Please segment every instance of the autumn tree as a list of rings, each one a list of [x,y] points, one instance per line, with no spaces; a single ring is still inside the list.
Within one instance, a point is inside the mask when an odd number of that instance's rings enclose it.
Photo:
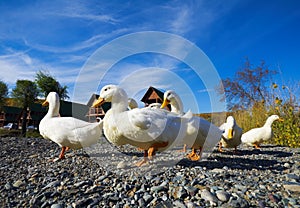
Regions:
[[[53,91],[53,92],[57,92],[59,96],[62,100],[69,98],[67,88],[67,86],[61,86],[61,84],[52,76],[49,73],[41,71],[38,71],[36,74],[35,83],[36,81],[37,85],[39,88],[44,97],[47,97],[48,94]]]
[[[5,103],[5,98],[7,97],[8,93],[8,88],[6,84],[7,83],[5,83],[2,81],[0,81],[0,109],[2,108]]]
[[[29,80],[17,80],[16,85],[11,94],[14,99],[15,97],[17,101],[19,106],[23,109],[22,122],[22,136],[25,136],[26,134],[26,127],[27,113],[27,109],[30,105],[34,103],[35,99],[36,100],[39,93],[37,86],[35,83]]]
[[[221,98],[224,102],[226,99],[228,110],[236,110],[247,109],[251,108],[259,103],[264,105],[269,104],[270,99],[270,88],[269,84],[271,79],[273,75],[277,73],[275,70],[271,70],[266,66],[263,60],[259,65],[254,68],[247,58],[244,65],[240,70],[238,70],[233,78],[227,78],[222,80],[222,82],[218,88],[219,93],[225,95]]]

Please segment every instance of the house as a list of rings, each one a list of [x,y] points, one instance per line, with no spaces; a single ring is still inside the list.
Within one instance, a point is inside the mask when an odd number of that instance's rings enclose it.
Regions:
[[[73,103],[68,101],[61,101],[60,106],[60,115],[64,117],[74,117],[83,120],[87,121],[88,120],[86,116],[86,115],[88,111],[88,107],[85,105],[77,103]],[[3,106],[2,110],[0,113],[0,127],[2,127],[7,124],[9,123],[13,123],[19,126],[23,125],[22,124],[23,118],[23,114],[24,112],[22,108],[11,106]],[[31,104],[27,109],[26,126],[31,126],[37,129],[41,120],[46,114],[48,110],[48,107],[44,107],[41,105],[42,101],[40,100],[35,103]]]
[[[102,118],[104,117],[106,112],[110,109],[111,105],[111,103],[105,103],[102,105],[96,108],[91,107],[95,101],[99,98],[99,95],[95,94],[93,94],[89,100],[87,104],[87,105],[89,108],[87,115],[86,113],[86,118],[87,116],[89,122],[95,122],[97,121],[97,117],[98,118],[104,119]],[[153,103],[162,103],[163,101],[163,97],[164,93],[161,91],[151,86],[150,86],[141,100],[145,105],[145,107]],[[170,109],[170,106],[167,107]]]
[[[22,110],[21,108],[10,106],[3,106],[1,111],[0,114],[0,127],[2,127],[10,123],[18,124],[19,122],[20,117]]]
[[[89,100],[87,104],[88,110],[87,114],[86,115],[88,122],[96,122],[98,118],[104,119],[103,118],[105,114],[111,107],[111,103],[105,103],[102,105],[96,108],[92,107],[93,103],[99,98],[99,95],[95,94],[93,94]]]
[[[141,100],[143,103],[144,101],[145,107],[146,107],[151,104],[154,103],[163,103],[164,95],[165,94],[161,91],[151,86],[150,86]],[[168,110],[172,109],[171,108],[170,105],[167,106]]]
[[[43,107],[42,106],[40,103],[32,103],[27,109],[27,115],[26,122],[26,126],[32,126],[35,128],[37,128],[42,118],[46,115],[47,111],[47,109]],[[19,118],[18,122],[18,126],[22,126],[23,116],[24,110],[21,109],[20,117]]]

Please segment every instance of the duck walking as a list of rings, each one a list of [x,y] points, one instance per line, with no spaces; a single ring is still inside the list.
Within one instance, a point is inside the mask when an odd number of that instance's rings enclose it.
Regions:
[[[129,111],[127,110],[128,106],[128,97],[125,90],[115,85],[106,85],[101,89],[99,98],[93,105],[94,108],[106,102],[111,102],[111,109],[107,111],[105,116],[103,119],[103,127],[106,138],[112,143],[118,146],[126,144],[129,144],[144,150],[144,159],[136,165],[140,166],[147,162],[154,155],[157,150],[162,151],[174,144],[178,140],[182,139],[185,133],[184,122],[183,122],[185,118],[178,115],[160,109],[146,108],[135,108]]]
[[[45,106],[49,105],[49,109],[46,115],[41,121],[39,125],[39,130],[43,138],[51,140],[59,145],[62,149],[58,159],[63,159],[66,150],[71,149],[79,149],[90,146],[98,142],[102,134],[102,127],[103,129],[102,121],[95,123],[91,123],[87,122],[71,117],[60,117],[59,113],[60,105],[60,100],[58,94],[55,92],[50,92],[47,97],[45,102],[41,105]]]
[[[252,129],[244,133],[241,138],[242,142],[250,146],[254,146],[257,150],[258,149],[260,148],[260,144],[265,141],[270,140],[273,136],[272,126],[273,122],[277,120],[281,121],[282,119],[277,115],[271,115],[266,121],[263,127],[257,128]]]

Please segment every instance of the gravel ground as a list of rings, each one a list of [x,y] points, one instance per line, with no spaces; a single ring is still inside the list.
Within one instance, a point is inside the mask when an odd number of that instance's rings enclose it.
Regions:
[[[180,153],[174,150],[158,153],[156,158],[149,164],[139,169],[133,165],[143,154],[134,148],[125,147],[117,149],[103,142],[93,147],[82,150],[70,151],[66,154],[66,159],[54,162],[52,160],[59,155],[60,149],[55,143],[42,139],[30,138],[17,138],[0,138],[1,144],[0,189],[1,193],[0,200],[0,207],[49,207],[53,208],[74,207],[221,207],[300,207],[300,149],[294,149],[269,145],[265,145],[259,150],[247,147],[239,147],[239,154],[234,155],[230,149],[223,153],[214,152],[208,159],[197,162],[192,162],[184,158],[184,153]],[[125,149],[127,154],[119,153]]]

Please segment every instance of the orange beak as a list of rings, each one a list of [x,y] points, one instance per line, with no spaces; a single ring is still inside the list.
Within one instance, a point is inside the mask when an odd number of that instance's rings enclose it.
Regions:
[[[105,99],[100,97],[93,103],[92,107],[97,108],[95,107],[101,106],[104,102],[105,104]]]
[[[233,130],[234,129],[230,128],[228,134],[228,139],[232,139],[233,137]]]
[[[167,106],[170,102],[169,100],[165,99],[164,100],[160,108],[162,109]]]
[[[48,106],[49,104],[49,102],[47,100],[43,102],[42,105],[43,106]]]

